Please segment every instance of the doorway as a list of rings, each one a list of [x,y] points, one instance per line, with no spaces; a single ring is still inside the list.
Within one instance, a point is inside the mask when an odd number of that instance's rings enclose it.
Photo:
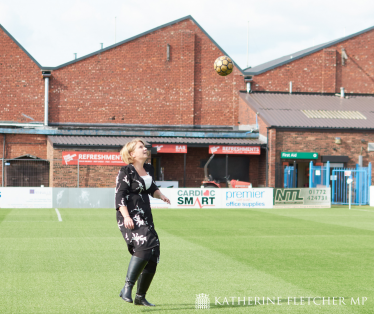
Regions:
[[[297,181],[297,187],[309,187],[309,163],[307,162],[298,162],[296,167],[297,169],[298,180]]]
[[[151,159],[151,164],[153,165],[155,173],[154,171],[155,182],[156,181],[163,181],[163,178],[161,168],[161,156],[156,156],[158,157],[152,156]]]

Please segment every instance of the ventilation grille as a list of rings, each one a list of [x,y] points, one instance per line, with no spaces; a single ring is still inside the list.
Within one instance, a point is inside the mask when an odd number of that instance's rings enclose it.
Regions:
[[[370,151],[374,151],[374,143],[368,143],[368,149],[369,153]]]
[[[318,110],[301,110],[308,118],[323,119],[367,119],[364,115],[357,111],[338,111]]]

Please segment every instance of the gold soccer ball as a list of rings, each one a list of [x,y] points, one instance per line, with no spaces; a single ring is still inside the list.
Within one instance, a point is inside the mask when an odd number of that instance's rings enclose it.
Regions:
[[[214,63],[214,70],[221,76],[226,76],[230,74],[232,72],[233,68],[233,63],[231,59],[229,57],[225,56],[220,56],[222,57],[217,58]]]

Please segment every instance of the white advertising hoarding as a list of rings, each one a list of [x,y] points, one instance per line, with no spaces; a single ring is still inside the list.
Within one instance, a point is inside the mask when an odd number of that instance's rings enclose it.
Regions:
[[[28,187],[8,187],[4,188],[0,188],[0,208],[52,208],[52,188]]]
[[[238,189],[224,189],[220,190],[221,198],[221,207],[224,208],[273,208],[273,188],[264,188],[246,189],[240,188]]]
[[[152,208],[221,208],[220,195],[216,192],[220,189],[182,188],[174,189],[168,188],[160,188],[161,192],[171,200],[171,206],[162,201],[158,199],[150,198]]]
[[[331,208],[331,192],[330,188],[288,188],[284,189],[282,188],[278,188],[274,189],[274,207],[285,208]]]
[[[151,207],[154,208],[204,208],[273,208],[273,188],[241,189],[218,189],[185,188],[173,189],[160,188],[161,192],[171,200],[171,206],[158,199],[151,198]]]

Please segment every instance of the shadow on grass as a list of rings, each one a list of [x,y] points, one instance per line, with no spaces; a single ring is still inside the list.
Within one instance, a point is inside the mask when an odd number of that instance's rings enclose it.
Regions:
[[[219,309],[223,310],[226,308],[241,308],[245,307],[266,306],[275,306],[284,305],[289,306],[300,305],[320,306],[324,302],[324,305],[333,305],[333,297],[324,297],[324,299],[321,297],[311,297],[308,301],[308,297],[304,297],[301,304],[301,298],[290,298],[279,299],[272,298],[251,300],[251,304],[248,304],[248,299],[247,297],[244,305],[242,298],[240,304],[236,303],[232,304],[232,300],[222,303],[223,300],[219,300],[221,304],[214,304],[210,303],[210,309]],[[167,311],[195,310],[195,304],[156,304],[156,307],[151,307],[143,308],[141,312],[153,312],[162,311],[169,310]],[[348,303],[344,304],[339,302],[339,297],[335,297],[335,305],[348,305]],[[340,297],[343,302],[349,302],[350,297]]]

